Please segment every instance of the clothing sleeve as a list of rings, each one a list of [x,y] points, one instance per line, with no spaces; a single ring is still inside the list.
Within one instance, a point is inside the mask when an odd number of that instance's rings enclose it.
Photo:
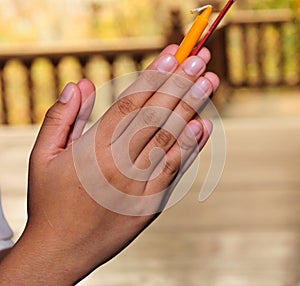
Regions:
[[[11,248],[13,245],[13,241],[11,240],[13,236],[13,233],[4,215],[2,207],[1,198],[1,191],[0,194],[0,251],[6,249]]]

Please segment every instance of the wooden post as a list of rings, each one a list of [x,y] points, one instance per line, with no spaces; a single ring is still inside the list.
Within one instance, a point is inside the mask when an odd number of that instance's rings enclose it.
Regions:
[[[35,112],[34,97],[33,92],[34,94],[34,89],[32,77],[32,73],[31,73],[33,61],[24,61],[24,63],[23,63],[26,68],[27,83],[28,93],[28,98],[29,110],[28,108],[29,115],[29,119],[31,124],[34,124],[35,122]]]
[[[6,88],[4,72],[5,70],[5,66],[6,62],[1,62],[0,67],[0,72],[1,90],[1,123],[5,124],[6,126],[8,123],[8,114],[6,98]]]
[[[172,14],[170,15],[171,21],[170,30],[171,31],[167,32],[167,44],[179,44],[182,40],[184,36],[182,21],[181,13],[179,8],[172,8],[170,12]]]

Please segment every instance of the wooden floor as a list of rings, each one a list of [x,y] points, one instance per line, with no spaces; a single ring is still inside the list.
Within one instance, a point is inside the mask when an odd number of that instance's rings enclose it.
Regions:
[[[79,285],[130,286],[251,286],[300,286],[300,111],[299,99],[295,96],[291,102],[278,102],[278,107],[272,100],[273,113],[263,113],[264,100],[254,103],[252,99],[243,98],[240,106],[233,104],[224,110],[224,123],[227,141],[227,158],[224,172],[216,191],[205,203],[199,203],[197,199],[204,175],[200,173],[189,194],[175,206],[164,213],[131,245],[121,254],[88,277]],[[26,163],[29,151],[33,142],[36,128],[20,128],[10,129],[0,128],[0,180],[5,211],[18,238],[26,218],[25,204],[26,184]],[[203,165],[208,164],[208,147],[200,161]],[[281,112],[282,104],[287,107]]]

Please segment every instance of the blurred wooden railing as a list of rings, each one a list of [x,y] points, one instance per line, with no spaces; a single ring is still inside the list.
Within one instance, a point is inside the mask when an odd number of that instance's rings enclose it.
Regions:
[[[36,103],[43,100],[44,95],[51,86],[52,102],[60,91],[63,85],[69,81],[76,81],[83,77],[88,77],[89,66],[92,61],[101,60],[107,70],[106,80],[115,78],[118,74],[116,70],[116,62],[122,57],[126,56],[130,58],[134,64],[133,69],[138,71],[142,69],[143,62],[147,57],[157,53],[165,44],[164,39],[160,37],[152,38],[122,39],[106,41],[90,41],[73,43],[45,44],[25,44],[21,46],[8,45],[0,49],[1,91],[1,122],[5,124],[16,123],[37,123],[40,119],[38,108]],[[50,69],[50,77],[44,87],[37,92],[40,73],[44,73],[47,78],[47,72],[43,69],[38,69],[38,62],[44,60],[43,64],[49,66],[45,69]],[[63,66],[67,61],[71,61],[71,71],[66,75]],[[23,103],[18,107],[18,100]],[[12,111],[18,108],[20,112]],[[24,93],[21,97],[19,93]],[[113,102],[113,94],[111,100]]]
[[[173,10],[172,17],[172,32],[165,37],[123,39],[104,41],[97,40],[63,44],[35,44],[9,45],[0,47],[0,79],[1,89],[0,112],[0,124],[32,124],[40,122],[47,108],[55,99],[59,92],[66,82],[78,80],[83,77],[91,78],[98,87],[102,82],[98,79],[109,80],[123,73],[142,70],[153,56],[157,54],[168,43],[178,43],[183,35],[180,13]],[[293,34],[299,32],[299,19],[289,11],[271,12],[245,12],[239,11],[220,27],[208,42],[208,46],[213,52],[213,57],[208,69],[217,73],[225,85],[237,87],[280,85],[289,85],[296,86],[300,84],[300,75],[299,42]],[[225,95],[222,89],[217,97],[217,101]],[[110,103],[114,100],[116,94],[112,89]],[[128,66],[127,71],[122,68]]]
[[[300,86],[300,15],[290,10],[283,10],[249,11],[239,11],[231,18],[227,24],[226,35],[227,41],[226,45],[228,58],[227,77],[227,81],[231,86],[238,87],[256,87],[279,86]]]

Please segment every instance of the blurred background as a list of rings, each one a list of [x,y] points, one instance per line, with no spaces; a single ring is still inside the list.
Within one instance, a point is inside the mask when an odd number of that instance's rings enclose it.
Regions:
[[[213,98],[223,121],[227,143],[227,158],[224,171],[215,193],[205,203],[199,203],[197,197],[208,170],[212,148],[208,145],[201,156],[199,175],[188,195],[176,206],[167,211],[128,248],[114,260],[97,270],[79,285],[127,286],[132,285],[244,286],[248,285],[277,286],[300,286],[300,191],[300,90],[300,0],[238,0],[207,45],[211,50],[213,57],[208,69],[218,73],[223,84]],[[87,77],[94,81],[98,90],[97,98],[92,120],[98,118],[114,100],[124,86],[112,81],[106,89],[100,88],[109,80],[131,72],[142,70],[166,44],[180,42],[195,17],[189,12],[192,8],[211,3],[216,14],[227,1],[165,0],[48,0],[40,1],[0,0],[0,180],[0,184],[5,212],[15,233],[15,240],[19,237],[26,221],[26,182],[28,157],[40,123],[47,109],[56,99],[65,83]]]

